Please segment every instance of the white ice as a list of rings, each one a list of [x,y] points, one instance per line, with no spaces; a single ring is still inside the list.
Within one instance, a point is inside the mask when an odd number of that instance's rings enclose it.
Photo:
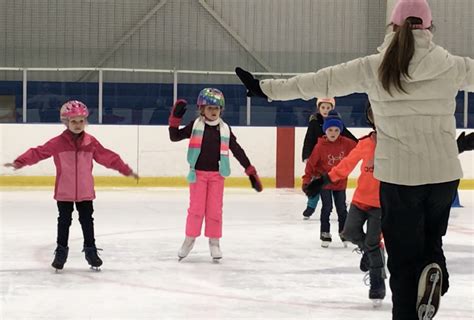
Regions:
[[[226,189],[224,201],[224,225],[221,246],[224,257],[218,265],[211,262],[207,239],[200,237],[188,258],[178,263],[177,252],[183,240],[188,196],[188,189],[99,189],[94,203],[96,240],[104,262],[101,273],[89,269],[82,253],[82,236],[76,213],[71,228],[69,257],[64,270],[56,274],[50,265],[55,247],[57,212],[51,189],[0,190],[1,270],[1,319],[333,319],[349,320],[391,319],[391,298],[389,289],[382,308],[374,309],[368,298],[368,288],[362,283],[363,275],[358,268],[360,256],[352,251],[353,247],[344,248],[337,237],[328,249],[321,248],[319,240],[319,222],[317,218],[303,222],[301,213],[306,205],[302,192],[291,190],[265,190],[260,194],[245,189]],[[460,191],[461,202],[465,207],[452,210],[448,233],[443,242],[450,272],[450,291],[442,300],[437,319],[474,319],[474,244],[473,191]],[[332,230],[335,235],[337,222],[332,214]],[[348,200],[353,193],[348,189]]]

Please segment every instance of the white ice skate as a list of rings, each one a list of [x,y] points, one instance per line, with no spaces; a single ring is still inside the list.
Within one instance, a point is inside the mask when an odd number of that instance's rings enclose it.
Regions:
[[[435,315],[438,311],[441,297],[442,277],[442,271],[439,265],[435,263],[432,263],[424,268],[421,274],[418,285],[417,310],[419,320],[431,320]]]
[[[219,240],[218,238],[209,238],[209,245],[211,257],[212,257],[214,262],[218,262],[221,258],[222,260],[222,253],[220,249]]]
[[[186,236],[181,248],[180,249],[178,253],[178,255],[179,261],[180,261],[186,257],[188,256],[194,245],[195,241],[195,237],[192,237]]]
[[[330,233],[328,232],[322,232],[320,236],[321,244],[322,247],[324,248],[328,248],[330,243],[331,243],[332,239],[332,237]]]

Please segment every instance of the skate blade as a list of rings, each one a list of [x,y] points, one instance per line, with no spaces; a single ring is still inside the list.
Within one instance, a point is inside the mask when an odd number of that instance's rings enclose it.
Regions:
[[[303,217],[303,220],[309,220],[311,218],[309,217]]]
[[[428,270],[426,274],[422,274],[419,285],[418,289],[419,293],[418,300],[418,308],[417,310],[419,320],[429,320],[433,318],[436,314],[438,310],[440,303],[440,292],[442,284],[442,274],[440,269],[437,265],[435,266],[427,266]],[[420,292],[424,292],[420,297]],[[424,287],[424,290],[421,289]],[[429,268],[431,267],[431,271]]]
[[[348,246],[349,242],[347,241],[343,241],[343,244],[344,248],[348,248]]]
[[[326,248],[328,248],[330,243],[331,242],[325,241],[324,241],[321,243],[321,247]]]
[[[373,308],[380,308],[382,305],[383,300],[381,299],[370,299],[372,300],[372,304]]]
[[[213,263],[220,263],[221,259],[223,258],[221,257],[213,257],[212,260]]]
[[[178,255],[178,262],[180,262],[186,257],[179,257]]]
[[[90,266],[90,270],[97,272],[100,272],[101,270],[101,268],[99,267]]]
[[[419,320],[432,320],[436,312],[436,308],[434,307],[435,306],[422,304],[422,305],[419,306],[418,311],[418,316]]]

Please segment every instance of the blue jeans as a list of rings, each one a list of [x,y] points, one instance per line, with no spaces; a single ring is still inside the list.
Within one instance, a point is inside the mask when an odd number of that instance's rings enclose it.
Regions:
[[[307,206],[308,207],[315,209],[320,198],[319,194],[313,197],[308,197]]]
[[[342,233],[347,215],[346,198],[345,190],[336,191],[330,190],[322,189],[320,194],[322,202],[321,217],[320,216],[321,223],[321,227],[320,232],[330,232],[330,214],[333,207],[332,202],[332,198],[334,198],[334,202],[335,204],[338,217],[338,233]]]

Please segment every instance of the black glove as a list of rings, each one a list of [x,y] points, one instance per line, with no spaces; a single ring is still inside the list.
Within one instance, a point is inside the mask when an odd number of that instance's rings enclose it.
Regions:
[[[250,165],[245,171],[245,172],[249,177],[251,184],[252,188],[256,190],[257,192],[261,192],[263,189],[263,187],[259,177],[254,166]]]
[[[181,120],[184,115],[186,111],[186,109],[187,101],[183,99],[178,99],[174,104],[170,113],[169,119],[169,126],[172,127],[178,128],[180,124]]]
[[[474,132],[472,132],[466,136],[465,133],[466,132],[462,132],[457,139],[458,150],[459,154],[465,151],[470,151],[474,149]]]
[[[321,177],[312,179],[312,180],[309,184],[303,185],[303,192],[309,197],[313,197],[320,194],[322,188],[327,185],[331,183],[331,182],[328,175],[326,174],[322,176]]]
[[[235,67],[235,72],[241,81],[245,86],[247,90],[247,96],[250,97],[255,96],[264,98],[268,98],[263,92],[260,87],[259,80],[255,79],[253,75],[249,72],[239,67]]]
[[[186,110],[187,101],[183,99],[178,99],[175,103],[173,107],[173,116],[178,118],[182,118],[184,115],[187,109]]]

